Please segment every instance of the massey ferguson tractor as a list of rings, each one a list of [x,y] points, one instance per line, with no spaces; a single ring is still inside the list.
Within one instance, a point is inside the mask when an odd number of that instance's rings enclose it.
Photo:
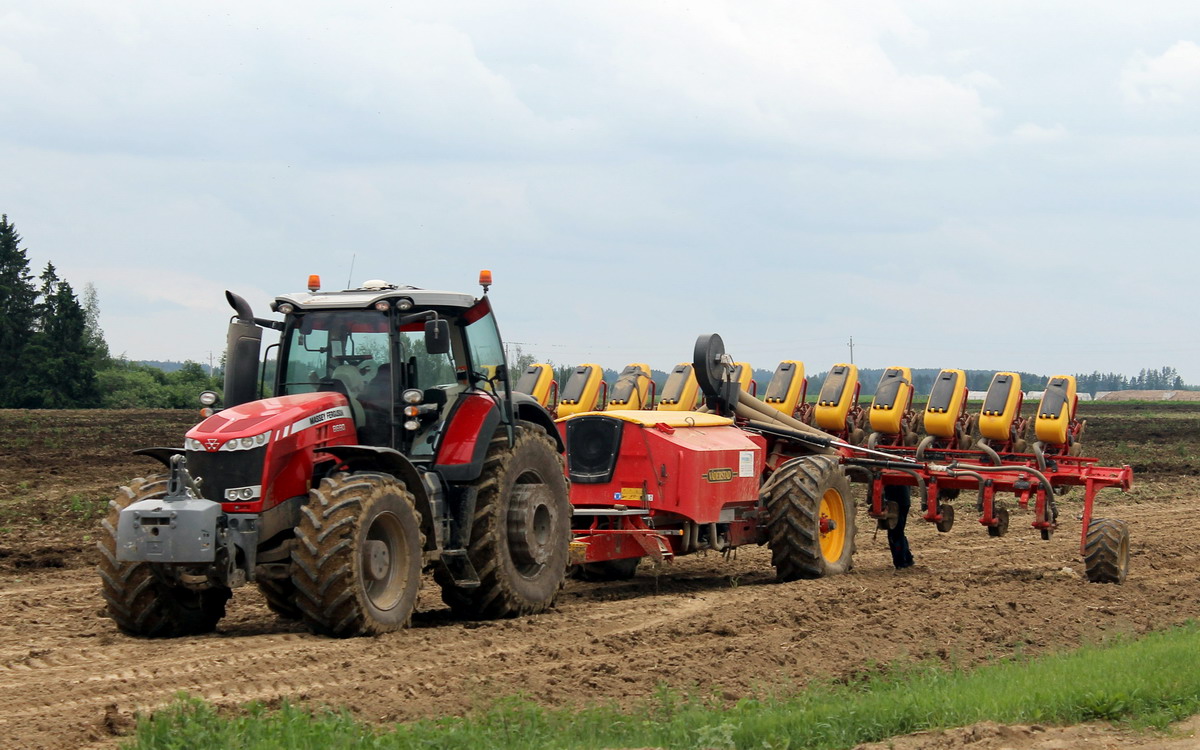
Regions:
[[[226,293],[235,314],[229,326],[223,406],[186,433],[183,447],[138,450],[163,464],[163,471],[132,481],[113,502],[102,528],[100,573],[108,612],[122,630],[133,635],[170,637],[214,630],[233,588],[257,584],[274,613],[304,622],[313,632],[337,636],[381,633],[409,623],[424,570],[431,568],[446,603],[460,616],[486,618],[535,613],[550,607],[565,580],[572,522],[559,435],[547,410],[510,387],[501,339],[486,291],[492,278],[483,272],[483,297],[368,281],[355,290],[324,292],[317,277],[310,277],[307,293],[279,295],[270,307],[282,320],[256,318],[244,298]],[[268,384],[260,352],[263,329],[279,331],[275,374]]]

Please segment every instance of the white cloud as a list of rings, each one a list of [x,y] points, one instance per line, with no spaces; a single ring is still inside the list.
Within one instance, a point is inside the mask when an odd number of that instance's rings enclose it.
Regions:
[[[977,70],[973,70],[959,77],[959,79],[963,84],[972,88],[981,90],[1001,88],[1001,82],[995,77],[982,71]]]
[[[1017,142],[1032,143],[1047,143],[1061,141],[1069,135],[1067,128],[1061,124],[1056,124],[1052,126],[1043,126],[1032,123],[1024,123],[1013,130],[1012,136]]]
[[[902,71],[885,50],[885,42],[918,47],[928,43],[926,31],[913,24],[893,1],[881,0],[849,8],[837,2],[744,4],[717,0],[653,5],[637,2],[552,8],[541,6],[474,6],[470,14],[432,13],[424,3],[402,3],[387,9],[352,2],[332,11],[318,4],[214,2],[185,6],[145,1],[114,10],[81,2],[28,9],[22,23],[0,28],[0,80],[13,107],[0,106],[0,126],[13,141],[48,148],[219,158],[272,155],[280,158],[402,160],[538,155],[553,160],[560,152],[619,149],[756,151],[777,147],[903,158],[939,156],[985,143],[989,113],[971,84],[933,73]],[[529,64],[527,59],[552,49],[552,64]]]
[[[1118,87],[1129,104],[1154,104],[1177,105],[1195,101],[1200,93],[1200,46],[1191,41],[1178,41],[1157,57],[1151,57],[1140,51],[1127,61],[1119,76]]]

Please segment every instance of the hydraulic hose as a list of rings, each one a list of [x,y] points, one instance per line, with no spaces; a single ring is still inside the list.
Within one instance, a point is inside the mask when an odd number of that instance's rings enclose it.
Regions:
[[[1038,464],[1040,470],[1045,471],[1047,466],[1043,450],[1043,444],[1039,441],[1034,441],[1031,447]]]
[[[957,471],[962,473],[977,472],[985,472],[1026,471],[1035,476],[1047,490],[1046,496],[1048,504],[1052,512],[1053,518],[1057,518],[1057,508],[1054,488],[1050,481],[1041,471],[1028,467],[1013,467],[1009,466],[991,467],[969,465],[965,468],[959,469],[957,463],[952,463],[946,469],[950,473]]]
[[[999,466],[1003,464],[997,452],[993,449],[982,438],[976,442],[976,448],[987,454],[992,461],[994,465]]]

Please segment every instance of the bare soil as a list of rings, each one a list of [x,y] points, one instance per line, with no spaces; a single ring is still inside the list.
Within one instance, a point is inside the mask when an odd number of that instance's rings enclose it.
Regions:
[[[1129,521],[1133,538],[1131,578],[1122,586],[1087,584],[1079,554],[1079,490],[1062,501],[1059,533],[1043,542],[1019,512],[1007,537],[992,539],[974,522],[970,499],[962,498],[958,525],[946,535],[914,518],[909,522],[917,567],[893,571],[884,538],[861,516],[854,569],[849,575],[777,585],[764,548],[745,548],[730,556],[690,556],[622,583],[569,583],[554,611],[534,617],[488,622],[454,621],[431,582],[423,591],[413,629],[380,637],[340,640],[316,637],[270,613],[254,587],[238,589],[216,634],[168,641],[129,638],[101,614],[93,534],[108,497],[132,477],[156,470],[154,461],[129,455],[134,447],[177,444],[195,416],[178,412],[0,412],[0,734],[12,748],[111,746],[133,727],[133,714],[167,704],[181,690],[223,706],[289,700],[347,707],[365,721],[386,722],[458,712],[518,692],[550,707],[606,700],[622,703],[650,697],[659,683],[716,694],[726,700],[804,685],[814,677],[844,678],[917,658],[970,666],[1020,651],[1028,655],[1158,629],[1200,616],[1200,543],[1190,521],[1200,512],[1200,404],[1086,404],[1088,452],[1114,463],[1131,463],[1137,473],[1132,494],[1102,493],[1096,514]],[[1176,747],[1178,739],[1132,735],[1104,727],[1003,727],[984,725],[893,740],[896,748]]]

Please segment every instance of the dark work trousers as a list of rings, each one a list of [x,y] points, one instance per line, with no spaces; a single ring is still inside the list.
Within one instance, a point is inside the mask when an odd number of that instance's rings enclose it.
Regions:
[[[895,569],[903,569],[913,565],[914,561],[905,532],[906,523],[911,504],[911,488],[907,486],[895,485],[884,486],[883,493],[883,502],[894,501],[898,504],[898,518],[895,528],[889,529],[887,533],[889,546]]]

